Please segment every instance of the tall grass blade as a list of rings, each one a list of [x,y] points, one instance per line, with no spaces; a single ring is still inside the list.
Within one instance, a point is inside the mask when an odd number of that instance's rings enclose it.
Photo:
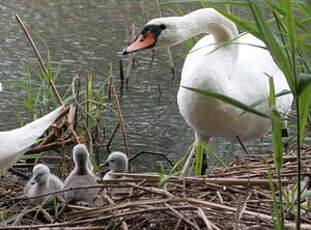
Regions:
[[[298,118],[300,122],[299,133],[300,137],[300,143],[302,143],[304,138],[304,136],[305,128],[308,122],[308,116],[310,112],[309,109],[311,105],[311,74],[301,74],[299,79],[298,88],[297,90],[299,94],[299,99],[300,101],[298,110],[299,108],[300,113]]]
[[[217,93],[211,91],[188,87],[182,86],[180,86],[184,88],[200,94],[203,95],[219,100],[234,106],[239,108],[243,110],[257,115],[263,117],[270,119],[274,119],[273,117],[268,114],[262,112],[252,107],[242,103],[240,101],[236,100],[235,99],[225,95]]]
[[[161,3],[164,4],[181,3],[190,3],[197,2],[202,3],[200,2],[218,4],[226,5],[243,6],[248,6],[248,3],[245,1],[240,1],[222,0],[173,0],[165,3]]]
[[[286,53],[283,48],[283,44],[280,41],[272,32],[267,23],[267,21],[263,15],[263,14],[260,8],[258,1],[253,0],[249,0],[249,5],[255,20],[260,33],[259,38],[264,41],[268,49],[276,62],[283,72],[287,80],[289,86],[291,90],[294,94],[296,93],[296,89],[295,76],[292,71],[291,66],[291,65],[286,54]]]
[[[274,163],[278,176],[279,183],[278,184],[278,188],[280,193],[279,204],[276,209],[275,207],[275,212],[279,212],[276,216],[278,225],[282,227],[283,230],[284,226],[283,204],[283,193],[280,173],[283,165],[282,139],[282,128],[281,117],[277,110],[276,109],[276,103],[275,88],[273,78],[272,76],[268,76],[269,80],[269,104],[271,111],[271,115],[278,118],[279,119],[273,119],[271,120],[272,124],[273,144],[273,157]]]
[[[203,146],[204,150],[205,151],[209,154],[207,155],[214,157],[217,161],[222,167],[228,167],[228,166],[219,156],[208,144],[204,144]]]
[[[203,145],[205,144],[199,144],[196,149],[195,158],[195,175],[201,175],[202,173],[203,157],[204,152]]]
[[[277,110],[276,109],[276,104],[275,89],[274,84],[273,77],[269,76],[269,105],[271,109],[271,114],[274,118],[275,117],[279,119],[271,119],[272,125],[273,140],[273,144],[274,152],[273,150],[274,159],[274,163],[277,171],[280,172],[283,164],[282,142],[282,128],[281,117]]]
[[[275,185],[272,181],[273,177],[273,175],[270,164],[266,158],[263,158],[264,162],[267,166],[268,172],[269,186],[272,194],[273,202],[273,208],[272,213],[274,225],[274,229],[277,230],[283,230],[281,218],[279,210],[279,204],[277,198],[275,189]]]

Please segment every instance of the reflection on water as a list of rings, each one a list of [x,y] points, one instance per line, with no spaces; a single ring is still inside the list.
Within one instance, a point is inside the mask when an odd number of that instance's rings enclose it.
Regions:
[[[32,63],[37,62],[32,51],[14,18],[14,13],[18,13],[26,23],[31,32],[36,35],[35,39],[42,56],[46,57],[48,48],[55,66],[59,66],[61,74],[57,85],[60,89],[66,88],[75,75],[83,76],[87,73],[93,74],[97,85],[108,76],[111,63],[116,77],[118,72],[118,64],[120,57],[125,64],[128,57],[121,57],[120,51],[129,43],[125,33],[131,22],[135,22],[138,30],[144,23],[146,19],[158,15],[157,9],[150,7],[151,1],[131,0],[87,0],[46,1],[30,0],[2,0],[0,4],[0,11],[1,15],[0,26],[2,30],[0,54],[1,62],[0,80],[7,79],[20,79]],[[172,79],[165,49],[157,51],[150,71],[148,70],[152,55],[150,51],[141,52],[137,55],[138,63],[129,84],[129,91],[124,93],[121,102],[124,117],[127,123],[127,130],[131,155],[141,151],[154,151],[164,153],[175,161],[186,152],[193,140],[193,133],[187,126],[178,111],[176,100],[182,61],[179,57],[185,51],[181,46],[172,49],[175,60],[179,60],[176,64],[176,77]],[[0,93],[0,129],[4,130],[13,128],[19,125],[16,109],[22,117],[30,117],[29,112],[18,103],[23,97],[23,92],[12,84],[4,84],[4,92]],[[238,146],[220,139],[216,139],[213,144],[218,152],[237,152]],[[160,165],[165,163],[159,159],[146,156],[140,169],[158,169]],[[111,150],[123,150],[121,136],[114,140]],[[258,140],[249,146],[258,146],[257,150],[267,149],[268,142]],[[171,9],[167,8],[163,14],[172,14]],[[143,14],[141,9],[147,9]]]

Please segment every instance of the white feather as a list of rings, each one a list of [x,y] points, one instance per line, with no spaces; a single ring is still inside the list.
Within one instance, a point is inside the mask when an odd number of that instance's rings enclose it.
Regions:
[[[5,170],[15,164],[20,158],[35,142],[50,126],[58,117],[62,112],[65,106],[62,106],[44,116],[32,122],[31,122],[20,128],[15,129],[7,131],[0,132],[0,170]]]

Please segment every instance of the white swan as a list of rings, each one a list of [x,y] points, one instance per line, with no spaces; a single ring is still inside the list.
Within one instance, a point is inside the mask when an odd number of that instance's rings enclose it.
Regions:
[[[98,178],[93,172],[90,166],[89,153],[85,145],[83,144],[77,144],[73,149],[73,159],[75,164],[74,168],[70,174],[65,180],[63,190],[66,190],[71,188],[75,188],[93,186],[99,185],[97,182]],[[64,192],[63,196],[66,201],[70,203],[87,205],[92,206],[94,205],[93,200],[94,202],[96,196],[100,190],[99,188],[92,188],[88,189],[80,189]]]
[[[63,186],[63,182],[56,176],[50,172],[50,170],[47,165],[41,164],[37,164],[33,169],[33,175],[31,179],[29,180],[24,189],[24,194],[27,198],[31,198],[31,197],[43,195],[58,191],[60,191]],[[34,204],[38,204],[51,197],[51,195],[47,196],[31,199],[29,200]]]
[[[256,108],[264,113],[269,111],[267,100],[269,92],[268,79],[265,73],[273,76],[277,94],[284,89],[289,90],[285,77],[273,60],[269,52],[257,46],[265,47],[264,43],[250,34],[239,35],[235,24],[212,8],[204,8],[180,17],[170,17],[153,19],[146,24],[137,40],[122,52],[125,54],[148,48],[160,48],[175,45],[195,35],[203,33],[209,34],[198,41],[186,58],[183,68],[180,86],[204,89],[229,96],[245,104],[250,105],[262,101]],[[218,136],[233,140],[238,136],[245,141],[260,137],[271,128],[271,120],[249,113],[240,116],[241,110],[215,99],[203,96],[181,87],[178,92],[177,99],[180,112],[187,122],[195,130],[195,141],[196,145],[202,141],[207,142],[210,137]],[[292,103],[292,95],[287,95],[277,98],[277,109],[282,113],[288,113]],[[234,41],[226,46],[227,41],[229,41]],[[194,147],[189,158],[194,154]]]
[[[110,171],[106,173],[104,177],[103,176],[103,180],[110,179],[115,179],[119,177],[111,175],[113,173],[124,173],[128,171],[128,158],[125,153],[119,152],[112,152],[108,157],[108,158],[101,166],[105,167],[109,167]]]
[[[7,169],[16,163],[19,159],[34,143],[50,126],[59,116],[63,112],[64,106],[62,106],[44,116],[34,121],[29,123],[22,127],[8,131],[0,131],[0,171],[3,170],[3,171]]]

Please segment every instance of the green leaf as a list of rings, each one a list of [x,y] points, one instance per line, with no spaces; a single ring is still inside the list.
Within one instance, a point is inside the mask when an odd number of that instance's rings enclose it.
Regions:
[[[208,144],[204,144],[203,147],[206,152],[208,152],[209,156],[213,156],[218,162],[219,163],[220,163],[222,167],[228,167],[227,165],[219,156]]]
[[[199,0],[174,0],[170,1],[161,3],[161,5],[176,3],[191,3],[195,2],[202,3],[208,3],[228,5],[243,6],[248,6],[248,3],[244,1],[240,1],[222,0],[203,0],[205,1]]]
[[[298,81],[297,94],[297,95],[301,95],[305,90],[311,90],[310,85],[311,87],[311,74],[304,73],[300,74]]]
[[[311,190],[306,190],[305,192],[304,190],[301,196],[302,201],[303,200],[309,197],[311,197]]]
[[[195,158],[195,175],[201,175],[202,171],[203,157],[204,152],[203,145],[205,144],[200,144],[196,147]]]
[[[292,66],[288,59],[288,57],[284,49],[283,50],[283,45],[277,37],[273,35],[272,29],[270,29],[262,12],[258,3],[258,1],[254,0],[249,0],[250,7],[260,33],[260,34],[259,38],[264,41],[268,49],[276,62],[283,72],[286,78],[290,88],[295,95],[296,91],[295,76],[291,67]]]
[[[311,88],[310,79],[305,83],[304,87],[302,84],[299,91],[300,92],[298,98],[299,102],[298,105],[299,113],[299,117],[296,119],[299,119],[299,133],[301,137],[300,140],[301,144],[302,143],[304,139],[304,134],[305,128],[307,124],[308,120],[309,109],[311,104]],[[302,82],[304,81],[303,79]]]
[[[25,154],[27,155],[23,155],[22,158],[23,160],[32,159],[37,159],[41,157],[43,155],[41,154]]]
[[[275,89],[273,79],[273,77],[269,76],[269,105],[271,110],[271,114],[273,117],[277,117],[279,119],[273,119],[271,120],[272,124],[273,144],[273,149],[274,149],[273,153],[273,157],[276,170],[279,172],[281,171],[283,163],[282,140],[282,127],[281,118],[280,114],[276,110],[276,102]]]
[[[239,101],[235,99],[225,95],[217,93],[211,91],[194,88],[189,87],[181,86],[182,87],[189,90],[193,91],[202,95],[204,95],[224,102],[239,108],[245,111],[250,112],[259,116],[264,117],[270,119],[274,119],[273,117],[258,110],[252,107],[242,103]]]

